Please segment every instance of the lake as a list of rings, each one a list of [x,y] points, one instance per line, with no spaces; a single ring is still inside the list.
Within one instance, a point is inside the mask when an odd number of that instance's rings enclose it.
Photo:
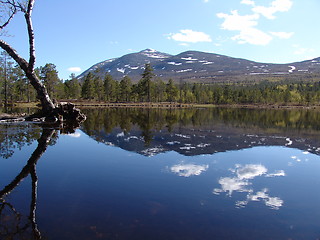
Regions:
[[[15,124],[0,124],[0,239],[30,239],[79,240],[86,239],[175,240],[244,239],[248,240],[279,239],[320,239],[320,112],[313,110],[273,110],[228,108],[184,109],[97,108],[81,110],[89,117],[78,130],[61,131],[31,123]]]

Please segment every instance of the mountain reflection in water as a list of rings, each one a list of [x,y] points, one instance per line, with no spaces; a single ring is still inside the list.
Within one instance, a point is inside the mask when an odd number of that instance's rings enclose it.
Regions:
[[[82,125],[82,130],[97,141],[116,146],[129,151],[133,151],[149,157],[162,152],[175,151],[184,155],[193,155],[210,154],[259,146],[284,146],[296,148],[317,154],[320,152],[320,141],[319,137],[320,129],[320,115],[318,111],[306,110],[261,110],[230,108],[186,109],[144,109],[122,108],[110,108],[106,109],[96,109],[84,110],[89,119]]]

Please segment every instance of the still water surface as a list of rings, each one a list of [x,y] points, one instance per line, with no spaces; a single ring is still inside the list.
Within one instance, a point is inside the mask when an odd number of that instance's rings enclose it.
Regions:
[[[310,110],[259,110],[214,108],[210,109],[173,110],[143,109],[83,109],[89,118],[73,134],[62,134],[56,130],[31,124],[0,124],[0,239],[133,239],[151,239],[156,240],[187,239],[320,239],[320,113]]]

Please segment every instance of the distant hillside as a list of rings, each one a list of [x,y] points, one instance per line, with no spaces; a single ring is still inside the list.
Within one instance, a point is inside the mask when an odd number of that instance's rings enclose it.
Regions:
[[[194,51],[187,51],[174,56],[169,54],[150,49],[147,49],[142,51],[125,55],[121,57],[107,60],[96,64],[78,76],[79,80],[90,72],[103,76],[108,72],[117,80],[121,79],[127,74],[134,82],[140,79],[146,63],[150,63],[152,66],[156,75],[164,80],[173,79],[177,81],[204,82],[211,82],[236,79],[238,77],[285,75],[304,75],[308,73],[320,73],[320,58],[299,62],[284,64],[280,64],[260,63],[243,59],[230,57],[216,54]]]

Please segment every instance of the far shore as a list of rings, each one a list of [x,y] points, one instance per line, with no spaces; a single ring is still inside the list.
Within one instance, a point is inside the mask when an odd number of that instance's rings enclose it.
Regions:
[[[113,103],[101,102],[88,101],[74,100],[61,100],[61,102],[69,102],[74,103],[76,107],[83,108],[99,107],[104,108],[102,107],[135,108],[211,108],[216,107],[237,108],[260,109],[320,109],[320,105],[306,105],[292,104],[288,105],[282,104],[202,104],[192,103],[192,104],[173,102],[135,102],[137,103],[129,102],[117,102]],[[23,102],[18,102],[16,103],[10,104],[9,108],[13,107],[14,108],[35,108],[39,107],[39,102],[29,102],[31,103]]]

